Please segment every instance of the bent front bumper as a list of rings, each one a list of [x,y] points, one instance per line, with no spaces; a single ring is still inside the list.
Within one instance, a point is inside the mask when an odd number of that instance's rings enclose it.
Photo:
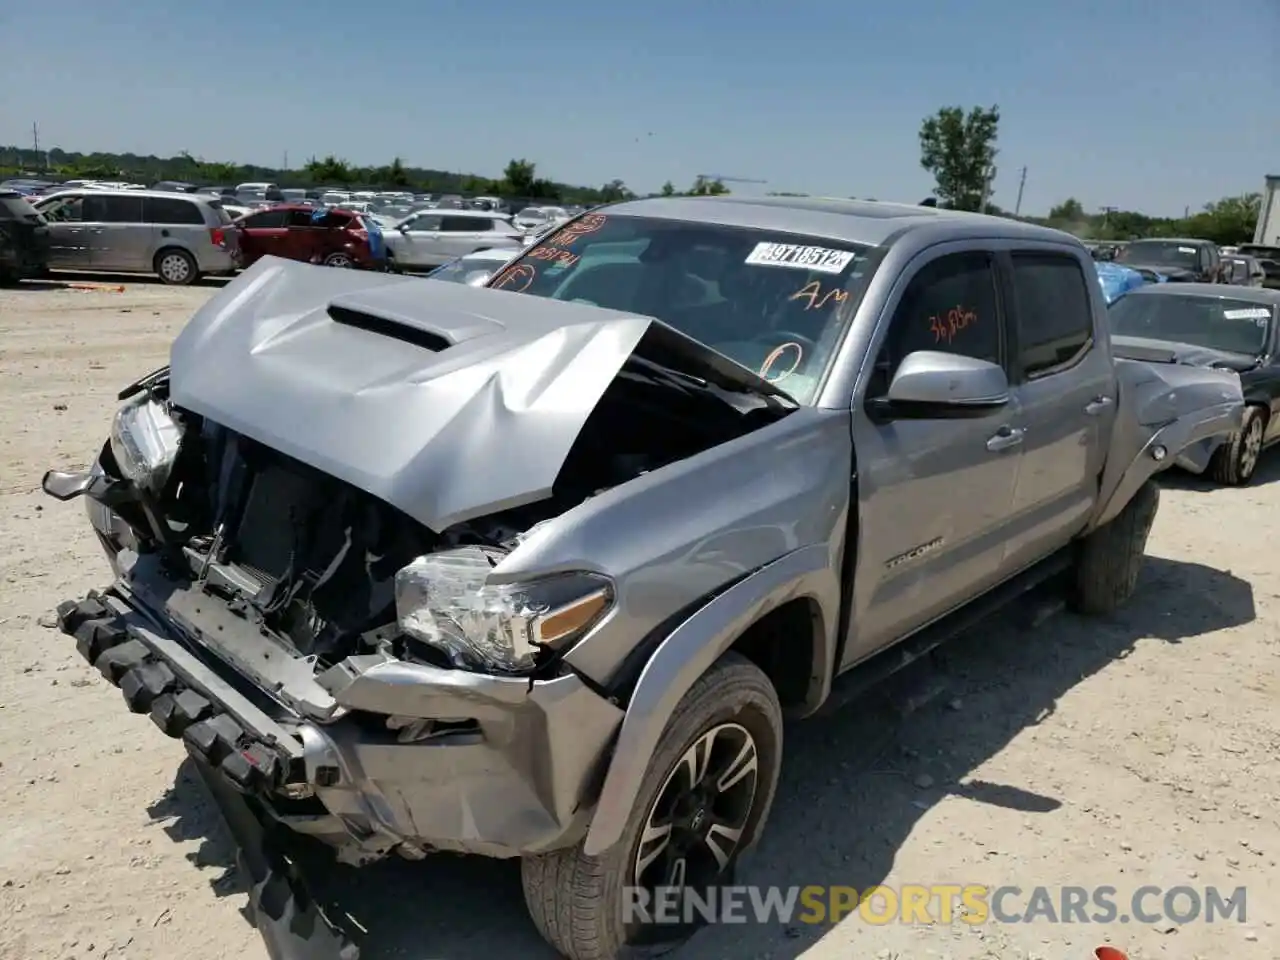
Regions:
[[[364,657],[342,661],[352,680],[334,695],[342,708],[335,720],[321,723],[302,717],[219,655],[218,643],[187,619],[180,627],[149,594],[145,603],[129,585],[128,562],[123,578],[108,590],[57,607],[60,630],[75,638],[78,651],[123,693],[131,711],[148,714],[165,734],[182,739],[190,752],[284,827],[325,840],[345,862],[362,863],[396,851],[413,859],[436,849],[509,858],[570,845],[585,831],[599,769],[621,721],[623,711],[592,691],[572,672],[544,680],[490,676],[393,661],[363,663]],[[415,720],[449,721],[443,733],[407,743],[385,721],[394,715],[400,724]],[[222,602],[209,596],[210,608]]]

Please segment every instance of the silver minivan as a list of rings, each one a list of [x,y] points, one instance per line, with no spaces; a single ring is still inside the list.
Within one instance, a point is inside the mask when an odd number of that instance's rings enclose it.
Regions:
[[[237,232],[229,227],[233,220],[217,198],[205,195],[136,190],[70,190],[42,197],[34,204],[49,222],[51,248],[49,265],[51,269],[154,273],[166,284],[187,285],[205,274],[230,274],[235,272]]]

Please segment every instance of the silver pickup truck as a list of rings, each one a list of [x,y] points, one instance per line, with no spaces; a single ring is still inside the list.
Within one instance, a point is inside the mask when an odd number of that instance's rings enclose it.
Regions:
[[[59,606],[60,626],[137,711],[185,743],[233,821],[317,838],[349,864],[450,851],[521,860],[528,907],[541,934],[567,958],[598,960],[690,933],[645,911],[652,898],[722,886],[765,827],[783,757],[783,715],[806,716],[832,700],[837,685],[901,664],[1033,586],[1064,589],[1078,611],[1106,614],[1132,595],[1159,499],[1153,476],[1176,463],[1197,471],[1241,421],[1241,383],[1234,372],[1112,358],[1106,312],[1088,252],[1069,235],[1016,222],[912,206],[801,199],[665,198],[626,202],[571,219],[479,288],[264,260],[208,300],[175,340],[170,365],[123,391],[109,439],[89,473],[48,473],[43,488],[62,501],[82,495],[116,576],[109,588]],[[279,905],[256,912],[279,957],[304,925]],[[256,895],[273,882],[273,861],[253,871]]]

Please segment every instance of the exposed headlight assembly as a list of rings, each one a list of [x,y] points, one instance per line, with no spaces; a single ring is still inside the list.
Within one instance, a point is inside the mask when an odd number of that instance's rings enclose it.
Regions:
[[[157,493],[162,490],[168,479],[177,455],[183,429],[169,414],[163,405],[144,392],[125,402],[116,412],[110,436],[110,446],[116,462],[124,477],[148,492]]]
[[[491,584],[486,581],[494,566],[506,555],[500,551],[470,546],[419,557],[396,574],[395,597],[399,627],[405,634],[444,653],[456,667],[520,674],[533,668],[538,650],[555,649],[585,634],[608,613],[615,601],[611,580],[588,572],[573,572],[517,584]]]

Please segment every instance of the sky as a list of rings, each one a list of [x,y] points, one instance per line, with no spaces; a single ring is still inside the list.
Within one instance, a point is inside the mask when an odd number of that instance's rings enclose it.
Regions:
[[[728,184],[737,192],[787,191],[917,202],[931,193],[932,177],[918,165],[920,121],[943,106],[1000,106],[995,204],[1013,210],[1026,168],[1022,213],[1039,214],[1070,196],[1092,211],[1106,205],[1175,217],[1226,195],[1260,190],[1266,173],[1280,174],[1280,0],[1071,0],[792,0],[788,3],[664,0],[633,4],[563,0],[384,0],[378,5],[322,0],[267,0],[225,7],[142,0],[63,0],[47,3],[0,2],[0,145],[30,145],[36,121],[42,146],[170,156],[185,150],[203,159],[292,166],[331,153],[363,166],[399,157],[407,165],[499,176],[509,158],[528,158],[542,177],[595,186],[618,177],[639,193],[655,191],[668,179],[682,189],[701,173],[767,182]]]

